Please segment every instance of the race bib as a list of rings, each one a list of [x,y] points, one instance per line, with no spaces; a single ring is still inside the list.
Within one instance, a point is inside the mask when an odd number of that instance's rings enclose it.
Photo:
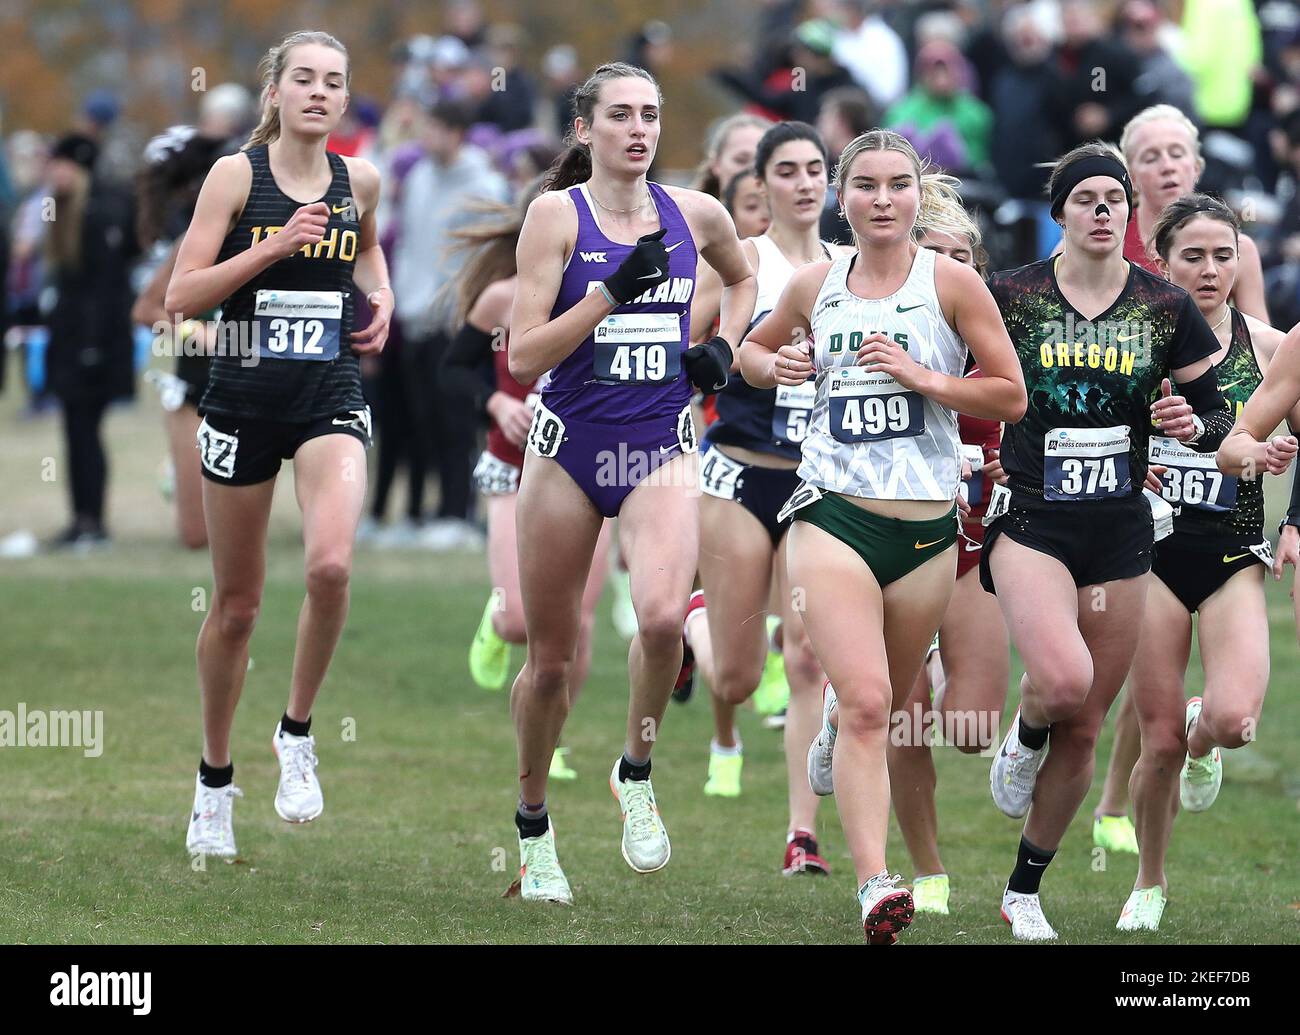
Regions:
[[[980,445],[962,443],[961,448],[962,457],[970,464],[972,473],[969,478],[962,481],[959,490],[972,508],[978,506],[983,502],[985,495],[985,477],[982,473],[984,461],[984,451]]]
[[[527,447],[538,456],[552,459],[558,452],[565,435],[565,423],[539,400],[534,411],[533,419],[527,439]]]
[[[771,431],[774,441],[800,445],[806,436],[809,421],[815,398],[815,383],[810,380],[798,386],[777,385]]]
[[[612,314],[600,322],[594,330],[594,375],[597,382],[611,384],[659,384],[676,380],[680,374],[681,344],[681,326],[679,317],[671,313],[657,314]]]
[[[698,443],[691,405],[689,403],[679,414],[676,431],[679,445],[683,453],[688,454],[695,453],[698,448]]]
[[[921,396],[915,392],[903,389],[891,375],[851,367],[829,372],[828,389],[831,434],[838,441],[846,443],[868,442],[921,435],[925,430],[924,410]]]
[[[796,511],[813,503],[822,498],[823,494],[822,490],[814,485],[803,483],[795,491],[779,512],[777,518],[777,524],[785,521]]]
[[[1269,540],[1266,539],[1261,543],[1253,545],[1247,548],[1263,563],[1270,568],[1274,565],[1274,558]]]
[[[288,291],[263,289],[255,292],[254,319],[260,356],[264,358],[315,361],[331,361],[339,355],[343,305],[343,293],[335,291]]]
[[[1050,501],[1074,501],[1097,500],[1130,493],[1132,488],[1129,467],[1129,429],[1126,425],[1102,429],[1080,428],[1054,428],[1044,436],[1044,498]]]
[[[234,467],[238,446],[238,436],[216,431],[204,418],[197,433],[197,438],[203,467],[216,476],[229,479],[234,477]]]
[[[982,525],[988,526],[996,519],[1006,513],[1009,509],[1012,493],[1006,485],[994,482],[988,507],[981,521]]]
[[[737,489],[745,468],[742,464],[725,455],[714,446],[705,453],[700,470],[700,487],[704,493],[721,499],[734,500]]]
[[[487,496],[510,495],[518,491],[520,469],[485,450],[481,455],[473,472],[475,484],[482,495]]]
[[[1150,463],[1168,467],[1161,477],[1163,498],[1175,506],[1186,506],[1213,512],[1224,512],[1234,510],[1237,498],[1238,478],[1218,471],[1214,453],[1199,453],[1176,440],[1164,437],[1151,437],[1149,449]]]
[[[1151,511],[1153,522],[1154,541],[1158,542],[1172,534],[1174,530],[1174,510],[1165,499],[1144,487],[1143,495]]]

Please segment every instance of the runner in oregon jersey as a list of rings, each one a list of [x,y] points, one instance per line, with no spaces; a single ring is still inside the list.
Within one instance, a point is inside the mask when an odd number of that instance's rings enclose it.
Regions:
[[[797,467],[815,393],[812,382],[797,387],[755,388],[736,375],[716,396],[717,420],[707,429],[700,462],[700,575],[707,622],[688,620],[686,638],[710,687],[715,722],[705,794],[728,797],[741,794],[742,746],[736,723],[737,710],[759,687],[768,653],[768,623],[753,619],[769,610],[769,599],[781,602],[776,615],[783,621],[782,650],[790,693],[784,730],[790,810],[782,868],[786,874],[830,872],[816,841],[817,798],[808,786],[805,759],[819,723],[821,686],[825,678],[811,650],[786,582],[784,544],[789,523],[777,516],[798,485]],[[770,312],[797,267],[841,253],[817,238],[827,184],[828,155],[814,127],[798,122],[781,122],[767,131],[757,145],[756,169],[772,215],[768,232],[743,242],[747,259],[756,272],[758,288],[751,328]],[[691,318],[696,329],[710,326],[716,316],[721,285],[716,276],[705,272]]]
[[[860,251],[830,263],[811,263],[796,270],[772,313],[750,332],[741,350],[741,370],[753,386],[797,385],[816,375],[816,395],[799,471],[804,482],[785,508],[794,521],[788,536],[789,581],[799,588],[804,624],[827,677],[822,729],[808,753],[809,784],[820,794],[834,793],[857,875],[863,933],[872,944],[891,944],[912,919],[913,895],[885,868],[890,782],[887,760],[891,709],[907,698],[952,593],[958,532],[956,499],[961,470],[955,410],[1014,421],[1023,411],[1026,399],[1018,365],[993,301],[975,270],[915,244],[917,215],[956,193],[945,179],[925,175],[915,149],[897,133],[876,129],[855,139],[842,154],[836,184]],[[969,344],[987,375],[979,379],[963,378]]]
[[[1238,476],[1219,470],[1213,460],[1164,437],[1152,437],[1151,460],[1166,500],[1177,508],[1173,534],[1157,542],[1153,583],[1148,592],[1139,648],[1129,683],[1140,729],[1141,755],[1130,780],[1139,846],[1139,872],[1117,925],[1120,930],[1157,930],[1166,902],[1165,858],[1178,798],[1191,811],[1203,811],[1214,802],[1222,776],[1222,748],[1234,748],[1254,739],[1269,678],[1269,633],[1261,564],[1271,568],[1273,559],[1264,529],[1263,470],[1277,470],[1271,463]],[[1204,195],[1188,195],[1169,204],[1153,228],[1161,262],[1171,281],[1189,291],[1217,336],[1217,378],[1234,414],[1239,414],[1259,387],[1283,334],[1227,305],[1240,259],[1236,216],[1222,202]],[[1184,680],[1191,649],[1192,613],[1199,613],[1196,630],[1205,677],[1203,696],[1184,701]],[[1287,415],[1293,427],[1300,426],[1299,404]]]
[[[281,774],[274,808],[285,821],[306,822],[322,814],[323,802],[309,722],[346,618],[352,546],[364,501],[369,412],[360,393],[356,354],[382,350],[393,303],[373,215],[380,196],[379,173],[366,161],[328,154],[325,143],[347,107],[348,58],[344,45],[324,32],[299,32],[288,37],[267,55],[261,119],[243,153],[220,158],[203,185],[165,296],[166,309],[177,318],[222,304],[222,320],[199,435],[215,588],[197,647],[205,737],[186,847],[195,853],[235,856],[232,815],[234,788],[229,740],[264,582],[267,527],[276,477],[283,458],[294,458],[295,493],[302,512],[307,594],[299,618],[289,702],[272,739]],[[373,317],[365,331],[351,332],[351,289],[354,282],[367,298]]]
[[[1023,367],[1030,405],[1024,419],[1005,429],[1000,457],[1011,491],[991,503],[980,580],[997,598],[1025,667],[1021,706],[990,769],[990,790],[999,810],[1015,818],[1027,816],[1016,863],[1003,896],[1002,915],[1020,940],[1051,940],[1057,936],[1043,914],[1038,894],[1040,881],[1091,781],[1097,732],[1127,673],[1136,648],[1154,541],[1153,515],[1141,492],[1147,472],[1147,448],[1153,414],[1166,434],[1209,452],[1221,441],[1231,424],[1210,363],[1218,343],[1188,294],[1123,260],[1120,235],[1131,206],[1131,185],[1121,159],[1107,144],[1082,144],[1056,163],[1049,181],[1053,215],[1066,231],[1062,255],[994,277],[990,285]]]

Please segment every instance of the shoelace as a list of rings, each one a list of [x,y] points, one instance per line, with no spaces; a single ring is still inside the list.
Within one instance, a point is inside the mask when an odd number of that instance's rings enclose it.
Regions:
[[[885,875],[878,875],[868,880],[862,894],[863,900],[870,898],[879,898],[881,892],[890,892],[896,890],[898,885],[904,880],[900,873],[891,876]]]
[[[1197,784],[1210,784],[1214,782],[1213,750],[1201,759],[1188,757],[1187,772],[1187,782]]]
[[[546,838],[530,848],[525,862],[526,874],[531,882],[542,884],[560,883],[561,875],[557,857],[553,849],[553,843]]]
[[[658,834],[658,822],[652,806],[652,797],[649,781],[627,781],[622,784],[621,793],[628,818],[628,822],[633,838],[638,840]]]
[[[231,825],[231,816],[234,797],[243,797],[243,791],[232,784],[225,787],[213,789],[205,788],[202,803],[202,810],[199,818],[203,840],[207,842],[224,840]]]
[[[314,771],[319,762],[314,752],[314,737],[308,737],[298,742],[286,744],[281,740],[280,751],[284,768],[288,770],[289,780],[307,786]]]
[[[1040,933],[1046,935],[1054,933],[1051,928],[1041,910],[1041,906],[1034,900],[1026,898],[1018,901],[1015,906],[1016,914],[1014,919],[1021,921],[1021,930],[1027,933]]]

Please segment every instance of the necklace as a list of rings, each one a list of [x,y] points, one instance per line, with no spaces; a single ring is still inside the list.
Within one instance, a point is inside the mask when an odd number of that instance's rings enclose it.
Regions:
[[[647,190],[641,201],[633,208],[622,210],[612,208],[601,203],[589,186],[587,191],[599,207],[608,212],[615,214],[628,214],[637,212],[641,210],[649,199],[649,194]]]
[[[1211,328],[1212,333],[1216,333],[1218,329],[1228,318],[1231,312],[1231,307],[1225,302],[1224,309],[1224,314]]]

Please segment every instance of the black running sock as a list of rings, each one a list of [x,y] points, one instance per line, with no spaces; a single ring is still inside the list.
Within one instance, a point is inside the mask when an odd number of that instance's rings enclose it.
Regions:
[[[521,802],[516,812],[515,821],[520,837],[525,839],[545,835],[549,828],[549,815],[545,802],[536,809],[528,808]]]
[[[1045,851],[1034,846],[1022,836],[1018,852],[1017,864],[1008,882],[1008,891],[1024,894],[1037,894],[1043,874],[1056,853]]]
[[[302,737],[308,736],[311,724],[311,719],[310,715],[305,721],[298,721],[290,718],[286,712],[283,716],[280,722],[281,731],[290,735]]]
[[[1042,728],[1035,728],[1027,725],[1022,714],[1019,719],[1017,736],[1020,743],[1027,748],[1035,751],[1039,750],[1046,744],[1050,731],[1050,725]]]
[[[625,752],[619,763],[619,781],[645,781],[649,779],[651,771],[651,760],[647,759],[644,763],[635,763],[629,760]]]
[[[230,785],[233,781],[234,766],[233,762],[223,767],[212,767],[201,758],[199,769],[199,780],[205,787],[214,788],[220,788]]]

